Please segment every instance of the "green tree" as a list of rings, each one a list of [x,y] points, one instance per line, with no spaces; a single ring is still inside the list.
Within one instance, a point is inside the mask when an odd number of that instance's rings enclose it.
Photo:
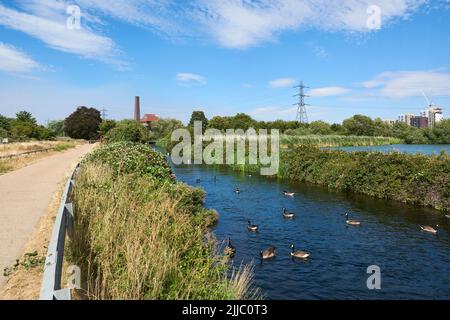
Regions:
[[[450,119],[446,119],[436,124],[435,128],[432,130],[434,138],[432,142],[432,143],[441,144],[450,144]]]
[[[47,126],[48,129],[54,132],[55,136],[64,136],[64,120],[52,120],[54,121],[50,121]]]
[[[315,121],[311,123],[309,127],[312,134],[323,135],[327,135],[333,133],[333,130],[331,129],[331,125],[323,121]]]
[[[208,126],[208,120],[205,115],[203,111],[193,111],[189,124],[190,127],[193,127],[195,121],[201,121],[202,123],[202,128],[204,132]]]
[[[140,123],[133,120],[124,120],[118,123],[109,133],[108,142],[116,142],[125,141],[141,143],[147,143],[150,139],[150,132]]]
[[[105,136],[113,129],[117,126],[117,122],[114,120],[104,120],[100,123],[99,128],[99,132],[100,136]]]
[[[230,118],[228,117],[214,116],[209,122],[208,127],[211,128],[217,129],[223,131],[230,128]]]
[[[12,119],[6,117],[0,114],[0,128],[6,130],[4,131],[9,131],[11,129],[11,125]]]
[[[16,119],[17,121],[30,123],[36,125],[37,123],[36,119],[33,116],[30,112],[26,111],[21,111],[17,113],[16,114]]]
[[[356,115],[351,118],[344,120],[343,125],[344,129],[345,128],[348,135],[367,136],[373,136],[374,134],[374,124],[373,120],[369,117],[362,115]]]
[[[76,139],[97,139],[99,136],[98,132],[99,130],[99,126],[102,121],[100,113],[97,109],[89,108],[82,106],[83,107],[78,107],[76,111],[72,113],[69,117],[65,119],[65,131],[69,137]]]
[[[173,131],[177,129],[185,127],[181,121],[174,119],[169,119],[171,118],[165,119],[161,118],[152,124],[152,130],[153,138],[157,140],[164,138],[170,137]]]

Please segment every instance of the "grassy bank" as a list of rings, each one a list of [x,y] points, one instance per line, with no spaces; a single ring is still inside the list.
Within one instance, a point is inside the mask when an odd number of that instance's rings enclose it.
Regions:
[[[380,137],[358,136],[327,135],[283,135],[281,138],[281,144],[286,146],[293,145],[310,145],[320,147],[336,147],[359,146],[373,146],[395,144],[400,144],[405,142],[400,139],[389,137]]]
[[[251,288],[252,270],[247,266],[234,273],[231,278],[227,277],[228,264],[216,251],[217,245],[206,229],[217,219],[217,213],[203,208],[204,192],[177,182],[163,156],[146,146],[126,143],[117,143],[104,146],[92,153],[82,164],[74,191],[76,237],[70,244],[70,262],[82,267],[87,296],[92,299],[240,299],[251,298],[258,293]]]
[[[325,186],[332,190],[357,193],[383,199],[388,199],[407,203],[418,206],[430,207],[442,211],[450,211],[450,156],[445,154],[437,156],[416,155],[399,153],[361,152],[349,152],[334,150],[324,150],[311,146],[299,146],[292,150],[281,152],[280,165],[278,177],[294,181],[307,182]],[[260,165],[230,165],[233,170],[259,174]]]

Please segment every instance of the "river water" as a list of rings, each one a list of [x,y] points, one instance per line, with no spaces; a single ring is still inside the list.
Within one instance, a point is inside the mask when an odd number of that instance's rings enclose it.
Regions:
[[[307,184],[298,184],[257,176],[248,177],[243,174],[224,169],[217,169],[200,166],[181,166],[174,169],[178,179],[190,185],[203,188],[206,192],[206,207],[217,210],[220,215],[219,221],[214,230],[217,239],[225,241],[229,236],[237,250],[233,263],[236,267],[243,263],[254,262],[255,284],[263,290],[266,299],[450,299],[450,219],[435,211],[362,196],[330,192],[320,187]],[[367,267],[375,264],[381,268],[381,290],[371,290],[367,289]],[[295,244],[297,249],[310,251],[311,257],[306,261],[293,260],[290,256],[290,244]],[[274,244],[278,250],[274,260],[261,262],[259,252]],[[440,225],[438,236],[424,233],[419,228],[419,224]],[[344,214],[348,210],[352,218],[363,222],[361,227],[347,227]],[[294,220],[285,220],[281,213],[284,206],[297,214]],[[256,233],[247,232],[247,220],[259,225],[260,231]],[[283,189],[298,193],[293,199],[282,194]],[[233,192],[236,186],[243,190],[240,195]]]
[[[434,155],[439,155],[441,151],[445,151],[448,154],[450,154],[450,145],[419,145],[397,144],[392,145],[370,146],[341,147],[334,147],[328,149],[337,149],[347,151],[369,151],[392,152],[397,152],[406,153],[431,155],[436,154]]]

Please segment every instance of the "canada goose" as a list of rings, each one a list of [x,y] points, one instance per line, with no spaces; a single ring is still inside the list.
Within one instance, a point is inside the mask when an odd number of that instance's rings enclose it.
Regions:
[[[295,258],[306,259],[310,256],[310,253],[309,253],[305,251],[295,251],[295,247],[292,243],[291,248],[291,256]]]
[[[356,220],[353,220],[349,219],[349,215],[347,212],[345,215],[346,219],[346,223],[349,225],[356,226],[360,226],[361,224],[362,223]]]
[[[294,197],[295,195],[295,193],[291,192],[283,191],[283,194],[286,196]]]
[[[227,255],[231,256],[235,254],[236,252],[236,248],[231,244],[231,240],[229,237],[228,242],[228,243],[225,249],[224,248],[224,253]]]
[[[436,225],[436,229],[430,226],[425,226],[419,225],[419,227],[420,227],[422,231],[434,234],[437,234],[439,225]]]
[[[255,232],[259,231],[258,230],[258,226],[256,225],[252,225],[250,221],[248,221],[248,223],[247,227],[248,231]]]
[[[266,250],[260,252],[260,257],[265,260],[267,259],[271,259],[275,257],[275,253],[276,247],[272,246]]]
[[[283,208],[283,214],[284,218],[289,219],[291,219],[295,217],[295,213],[289,212],[288,212],[286,208]]]
[[[239,188],[236,188],[234,192],[237,194],[239,194],[241,192]]]

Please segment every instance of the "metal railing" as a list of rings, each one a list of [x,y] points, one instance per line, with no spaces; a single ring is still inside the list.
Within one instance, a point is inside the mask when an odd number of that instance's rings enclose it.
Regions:
[[[73,239],[74,232],[72,194],[72,191],[75,183],[74,179],[79,169],[79,165],[77,165],[68,180],[66,184],[59,209],[56,218],[48,248],[48,252],[46,258],[40,296],[40,300],[72,300],[71,289],[69,288],[62,288],[62,272],[64,257],[64,251],[66,235]]]
[[[16,154],[12,154],[3,156],[0,157],[0,161],[2,159],[10,159],[22,156],[24,156],[37,153],[44,152],[48,152],[53,151],[56,149],[52,147],[52,148],[39,149],[31,151]]]

